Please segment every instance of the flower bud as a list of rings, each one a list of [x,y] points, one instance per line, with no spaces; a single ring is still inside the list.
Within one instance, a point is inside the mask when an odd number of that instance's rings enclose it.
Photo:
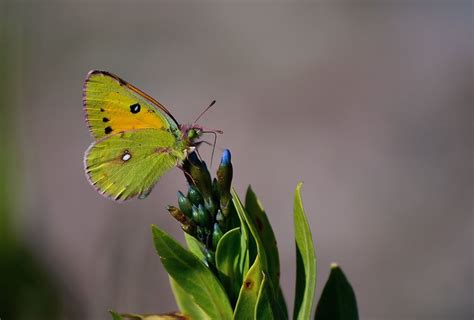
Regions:
[[[218,182],[216,178],[214,178],[212,184],[212,194],[215,200],[220,198],[219,186]]]
[[[229,204],[231,197],[230,191],[233,174],[233,169],[231,161],[231,156],[230,152],[227,148],[223,153],[221,158],[221,162],[219,167],[217,171],[217,175],[218,189],[220,193],[220,204],[223,214],[227,217],[229,213]]]
[[[224,217],[220,209],[219,209],[216,215],[216,222],[218,222],[220,224],[224,221]]]
[[[190,200],[186,197],[184,195],[181,191],[178,191],[177,195],[178,199],[178,203],[179,207],[184,214],[189,217],[192,217],[192,204]]]
[[[196,228],[196,236],[199,241],[203,243],[205,243],[206,237],[206,233],[203,227],[200,227],[199,224]]]
[[[230,150],[226,149],[225,149],[221,157],[221,166],[224,166],[231,165],[231,155]]]
[[[213,268],[212,266],[216,265],[215,264],[215,253],[209,250],[205,250],[204,255],[209,267]]]
[[[200,192],[204,198],[211,196],[212,186],[211,177],[206,165],[205,162],[192,163],[188,161],[188,165],[186,169],[188,173],[192,178],[192,184],[194,184]]]
[[[204,206],[205,208],[211,215],[213,218],[216,214],[218,209],[215,203],[212,198],[206,198],[204,201]]]
[[[195,230],[195,226],[194,224],[180,209],[173,206],[168,206],[167,209],[172,216],[178,221],[181,223],[181,226],[184,232],[194,235]]]
[[[204,202],[201,194],[197,188],[194,186],[192,185],[189,187],[188,196],[189,199],[193,205],[198,205]]]
[[[207,211],[201,203],[197,206],[193,205],[192,210],[192,218],[195,223],[202,227],[203,227],[209,224],[210,220],[210,215],[208,211]]]
[[[219,223],[215,223],[212,235],[212,245],[215,250],[217,247],[218,242],[219,242],[223,235],[223,233],[218,224]]]

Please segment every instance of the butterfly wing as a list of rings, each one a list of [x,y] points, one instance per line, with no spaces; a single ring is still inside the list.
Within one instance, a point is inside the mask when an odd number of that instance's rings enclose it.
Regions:
[[[103,195],[116,200],[124,200],[138,196],[142,197],[147,195],[162,175],[185,159],[185,149],[172,133],[166,130],[151,128],[146,128],[113,134],[93,143],[86,152],[84,161],[86,173],[90,182]]]
[[[157,101],[142,91],[113,74],[103,71],[91,70],[86,78],[83,90],[83,103],[90,131],[93,136],[98,139],[124,131],[148,128],[165,129],[174,132],[179,132],[179,126],[177,122],[167,109]]]

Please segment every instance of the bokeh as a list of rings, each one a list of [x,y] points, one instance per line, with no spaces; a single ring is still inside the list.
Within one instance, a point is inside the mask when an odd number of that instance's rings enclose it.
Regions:
[[[303,199],[313,232],[318,260],[318,295],[327,278],[331,261],[340,263],[356,291],[361,319],[473,319],[473,166],[472,156],[473,88],[472,1],[363,1],[267,2],[25,1],[0,1],[0,122],[1,126],[0,189],[0,318],[7,320],[28,319],[108,319],[107,309],[140,313],[166,312],[176,310],[166,274],[152,246],[150,224],[157,224],[182,241],[182,232],[164,208],[176,202],[176,190],[186,190],[184,175],[176,169],[165,176],[147,199],[118,204],[99,196],[85,179],[82,156],[92,139],[85,124],[81,101],[83,80],[90,68],[114,72],[164,103],[182,123],[191,122],[213,98],[218,104],[199,121],[203,125],[224,130],[217,143],[217,154],[224,148],[232,149],[235,187],[242,196],[250,183],[263,202],[277,236],[282,262],[281,280],[290,309],[293,304],[295,257],[292,223],[292,194],[298,181],[304,180]],[[210,161],[210,148],[202,145],[201,154]]]

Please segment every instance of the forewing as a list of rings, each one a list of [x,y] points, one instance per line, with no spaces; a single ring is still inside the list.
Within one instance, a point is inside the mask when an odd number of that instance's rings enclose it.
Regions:
[[[177,122],[165,107],[147,94],[113,74],[103,71],[94,70],[89,72],[84,84],[83,93],[83,104],[85,111],[87,120],[91,134],[97,139],[124,131],[148,128],[179,130]]]
[[[185,151],[174,136],[166,130],[156,129],[138,129],[140,130],[127,131],[108,136],[92,144],[86,152],[84,161],[86,173],[91,184],[103,195],[116,200],[124,200],[138,196],[146,196],[163,174],[175,166],[185,158]]]

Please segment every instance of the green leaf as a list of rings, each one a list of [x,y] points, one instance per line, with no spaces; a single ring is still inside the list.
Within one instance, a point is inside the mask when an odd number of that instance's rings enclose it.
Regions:
[[[246,211],[243,206],[237,194],[234,189],[231,190],[233,203],[238,215],[241,220],[242,226],[246,225],[249,229],[256,246],[257,256],[255,260],[259,259],[259,266],[263,273],[268,274],[268,269],[267,256],[262,241],[258,232],[258,229],[254,221]],[[284,310],[285,306],[278,303],[274,295],[273,294],[269,297],[270,299],[273,311],[275,314],[275,318],[282,319],[287,319],[288,317]],[[271,289],[272,293],[276,291],[273,287],[271,282],[269,280],[268,285]],[[240,293],[242,295],[242,289]],[[240,301],[240,295],[238,299]],[[281,294],[281,299],[283,298]],[[235,311],[234,314],[235,317]]]
[[[188,248],[190,252],[196,255],[196,257],[202,261],[205,261],[205,257],[202,249],[203,247],[202,243],[198,240],[192,236],[184,232],[185,240],[187,244]]]
[[[240,228],[234,228],[223,235],[217,246],[216,253],[216,267],[219,273],[219,277],[227,292],[232,305],[234,303],[238,296],[243,277],[239,263],[241,252],[241,235]]]
[[[232,199],[236,210],[241,220],[242,225],[246,225],[249,229],[254,240],[255,240],[257,249],[257,255],[260,256],[260,262],[263,271],[267,272],[268,270],[265,248],[264,249],[263,244],[256,227],[252,219],[248,214],[244,208],[237,194],[233,188],[231,191],[232,195]]]
[[[186,291],[193,300],[203,311],[210,319],[232,319],[232,309],[226,294],[220,283],[211,271],[196,256],[185,249],[165,232],[153,225],[152,230],[155,247],[160,257],[162,263],[168,273],[182,289]]]
[[[176,302],[181,312],[188,316],[192,319],[210,319],[199,306],[195,302],[191,296],[184,290],[170,277],[169,277],[171,288],[173,292]]]
[[[255,312],[255,319],[274,319],[274,315],[273,315],[268,289],[269,291],[268,280],[264,273],[258,297],[257,304]]]
[[[113,320],[123,320],[123,319],[120,314],[117,313],[111,310],[109,312],[111,315]]]
[[[353,289],[341,269],[337,264],[331,264],[331,272],[328,280],[324,288],[316,310],[315,319],[320,320],[358,320],[358,312],[356,298]]]
[[[243,319],[254,319],[259,294],[261,285],[263,280],[263,272],[262,267],[260,261],[260,256],[257,256],[252,266],[249,270],[242,284],[236,306],[234,312],[233,320],[234,319],[238,320]]]
[[[251,264],[255,258],[250,256],[250,250],[249,250],[251,242],[255,242],[254,241],[249,234],[249,231],[245,220],[242,215],[237,213],[236,215],[240,223],[240,230],[241,232],[240,245],[239,266],[240,274],[246,275],[250,267],[250,263]],[[237,211],[234,204],[232,207],[235,213]]]
[[[296,249],[296,262],[297,266],[295,299],[293,319],[310,319],[316,286],[316,259],[313,241],[309,225],[304,212],[300,191],[302,186],[302,181],[296,187],[294,203],[294,221]]]
[[[278,305],[279,305],[284,313],[286,318],[288,317],[288,313],[285,300],[284,299],[279,282],[280,274],[280,267],[279,254],[277,246],[276,238],[268,218],[262,205],[249,185],[247,191],[245,201],[245,209],[252,219],[257,228],[259,234],[265,251],[268,263],[268,274],[274,290],[274,295]]]

